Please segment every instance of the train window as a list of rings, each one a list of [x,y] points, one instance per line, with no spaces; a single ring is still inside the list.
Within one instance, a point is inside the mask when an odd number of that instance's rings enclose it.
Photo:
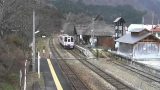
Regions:
[[[71,42],[73,42],[73,37],[71,37]]]
[[[66,36],[64,41],[67,42],[67,38]]]
[[[68,42],[70,42],[70,39],[68,39]]]

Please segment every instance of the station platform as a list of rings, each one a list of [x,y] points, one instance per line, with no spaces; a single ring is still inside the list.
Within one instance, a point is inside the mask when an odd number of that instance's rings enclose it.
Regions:
[[[72,90],[69,83],[67,81],[60,68],[56,61],[52,59],[41,58],[40,61],[40,71],[42,76],[40,77],[43,77],[45,86],[44,90]]]

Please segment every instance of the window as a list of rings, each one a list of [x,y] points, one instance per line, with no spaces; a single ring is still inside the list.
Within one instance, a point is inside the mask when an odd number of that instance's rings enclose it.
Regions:
[[[158,37],[160,37],[160,33],[158,33]]]
[[[67,42],[67,38],[66,36],[64,41]]]
[[[71,37],[71,42],[73,42],[73,37]]]
[[[68,42],[70,42],[70,39],[68,39]]]

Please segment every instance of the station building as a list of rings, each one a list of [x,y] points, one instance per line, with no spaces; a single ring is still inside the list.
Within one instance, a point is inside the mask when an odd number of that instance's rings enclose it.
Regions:
[[[130,57],[134,59],[143,59],[148,58],[146,59],[153,58],[160,58],[160,42],[159,38],[158,38],[152,33],[148,30],[146,29],[137,29],[139,28],[135,29],[129,32],[132,32],[127,34],[126,34],[123,36],[115,40],[117,42],[119,42],[119,46],[117,50],[117,54],[118,53],[125,56]]]

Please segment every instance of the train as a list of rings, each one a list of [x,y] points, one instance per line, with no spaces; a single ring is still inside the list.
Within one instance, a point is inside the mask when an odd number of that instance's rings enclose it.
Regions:
[[[66,49],[74,49],[75,44],[74,41],[74,36],[71,36],[67,34],[62,34],[58,36],[58,40],[61,45]]]

